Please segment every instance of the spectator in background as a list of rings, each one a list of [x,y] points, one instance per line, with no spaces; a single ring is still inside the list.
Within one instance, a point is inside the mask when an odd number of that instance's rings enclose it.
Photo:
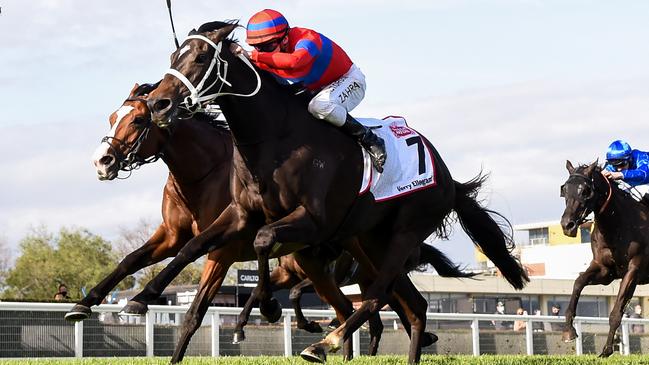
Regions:
[[[511,321],[492,321],[492,324],[496,330],[500,330],[511,329],[512,325]],[[496,312],[493,314],[497,314],[504,315],[505,313],[505,307],[502,301],[498,301],[497,304],[496,308]]]
[[[639,319],[643,318],[642,313],[642,307],[639,303],[634,306],[634,310],[629,316],[629,318]],[[632,333],[644,333],[644,325],[640,324],[632,324],[631,327]]]
[[[513,329],[514,331],[518,331],[525,330],[527,326],[527,322],[524,320],[516,320],[513,325]],[[522,308],[520,306],[517,310],[516,314],[519,315],[525,315],[529,314]]]
[[[54,300],[58,301],[62,301],[69,300],[70,298],[68,295],[68,291],[66,285],[62,284],[60,284],[58,288],[58,290],[54,297]]]
[[[556,303],[554,303],[551,308],[551,312],[550,315],[554,317],[559,317],[560,315],[561,308],[560,304]],[[562,331],[563,329],[563,323],[561,322],[552,322],[550,323],[551,327],[551,331]]]
[[[532,323],[534,333],[535,332],[542,332],[544,331],[544,327],[542,322],[538,321],[536,321]],[[535,309],[534,311],[534,315],[537,316],[541,316],[541,310],[539,309]]]

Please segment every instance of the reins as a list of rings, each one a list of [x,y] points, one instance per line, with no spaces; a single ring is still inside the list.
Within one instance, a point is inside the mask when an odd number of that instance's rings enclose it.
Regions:
[[[608,187],[608,192],[607,197],[603,205],[601,206],[599,211],[598,214],[602,214],[604,211],[608,206],[611,200],[612,194],[612,188],[610,180],[604,176],[602,175],[607,183]]]

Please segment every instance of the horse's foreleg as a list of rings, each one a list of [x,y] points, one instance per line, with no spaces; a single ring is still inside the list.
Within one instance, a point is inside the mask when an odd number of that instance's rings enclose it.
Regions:
[[[147,305],[159,297],[166,286],[189,264],[208,252],[209,251],[220,248],[233,239],[239,238],[242,233],[239,223],[239,216],[235,207],[230,204],[222,213],[216,221],[211,224],[208,228],[192,239],[185,245],[171,262],[153,279],[148,283],[142,291],[138,294],[123,308],[121,313],[126,314],[142,315],[148,310]]]
[[[255,288],[246,302],[240,314],[239,314],[237,323],[234,329],[233,339],[232,343],[237,344],[245,340],[245,333],[243,329],[247,324],[254,305],[258,297],[258,288]],[[280,262],[280,266],[276,267],[271,274],[271,286],[273,291],[290,287],[290,283],[292,278],[291,275],[282,268]],[[270,323],[276,322],[278,318],[270,318],[275,320]]]
[[[265,317],[270,318],[276,317],[279,312],[281,316],[281,307],[277,301],[272,297],[272,291],[270,287],[269,262],[270,251],[277,242],[309,242],[317,231],[317,226],[304,206],[300,206],[288,215],[270,224],[264,226],[260,228],[254,241],[254,247],[258,260],[259,281],[257,285],[258,291],[259,308],[261,312]]]
[[[98,284],[90,290],[88,294],[71,309],[65,316],[66,320],[74,321],[83,320],[89,317],[91,312],[90,307],[95,305],[99,305],[102,301],[117,284],[129,275],[133,274],[143,268],[161,261],[166,258],[174,256],[178,251],[182,245],[186,243],[189,237],[183,237],[177,232],[170,232],[164,224],[161,224],[151,237],[140,247],[125,257],[112,272],[108,275]]]
[[[565,325],[562,338],[566,342],[574,340],[577,336],[577,334],[573,324],[574,317],[576,313],[576,308],[582,291],[585,286],[593,284],[593,279],[598,276],[602,276],[602,269],[605,277],[608,270],[604,267],[592,261],[587,269],[582,273],[578,277],[574,282],[573,289],[569,304],[565,313]]]
[[[233,261],[229,255],[221,250],[215,250],[210,253],[203,269],[203,272],[197,294],[192,302],[183,322],[181,334],[171,359],[172,365],[181,362],[183,358],[191,338],[200,326],[212,300],[218,292],[226,275],[229,268]]]
[[[599,357],[609,357],[613,352],[613,341],[617,330],[620,325],[624,309],[626,305],[633,295],[637,283],[638,263],[634,261],[641,261],[634,258],[629,264],[627,271],[621,282],[615,304],[609,316],[609,331],[606,343]]]
[[[322,328],[317,322],[313,321],[308,321],[305,317],[302,311],[301,306],[301,298],[304,290],[309,287],[313,285],[312,281],[307,278],[292,287],[290,291],[289,298],[292,302],[296,317],[297,327],[311,333],[322,333]]]

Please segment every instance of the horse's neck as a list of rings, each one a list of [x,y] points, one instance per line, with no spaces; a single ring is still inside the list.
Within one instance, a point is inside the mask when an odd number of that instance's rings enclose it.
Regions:
[[[642,207],[631,197],[618,190],[613,189],[611,193],[612,195],[605,209],[597,214],[597,223],[600,227],[602,232],[606,235],[617,235],[618,230],[628,230],[630,226],[635,226],[640,214],[646,209]]]
[[[194,185],[202,183],[214,169],[223,164],[229,164],[231,160],[232,148],[232,141],[228,133],[199,120],[190,119],[179,123],[172,135],[165,152],[164,160],[176,182],[182,188],[186,185]]]

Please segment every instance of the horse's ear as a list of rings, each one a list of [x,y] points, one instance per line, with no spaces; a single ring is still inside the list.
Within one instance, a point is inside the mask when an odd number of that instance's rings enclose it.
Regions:
[[[220,41],[227,38],[238,26],[238,24],[234,23],[236,24],[230,24],[226,25],[219,29],[208,33],[207,36],[212,40],[216,42]]]
[[[145,96],[147,95],[158,87],[161,81],[161,80],[156,83],[153,84],[149,83],[143,84],[139,86],[132,91],[132,96],[135,97]]]
[[[140,85],[137,83],[136,82],[130,92],[129,97],[133,97],[134,95],[134,94],[139,87]]]
[[[598,161],[596,159],[596,161],[592,163],[588,166],[584,172],[586,176],[590,176],[598,165]]]
[[[568,159],[566,162],[566,168],[570,174],[573,174],[575,170],[575,169],[572,164]]]

